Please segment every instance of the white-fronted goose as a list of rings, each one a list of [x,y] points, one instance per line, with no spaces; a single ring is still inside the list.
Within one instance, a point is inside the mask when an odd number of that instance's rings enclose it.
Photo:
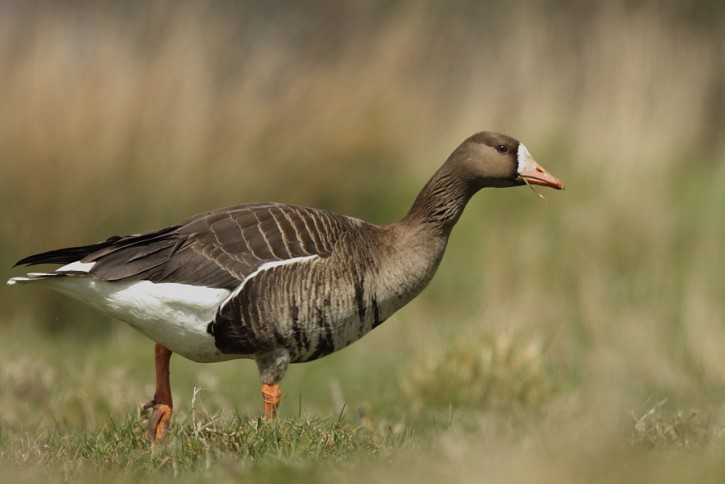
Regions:
[[[345,347],[372,330],[415,297],[428,284],[439,265],[451,230],[471,197],[482,188],[519,186],[528,183],[563,189],[563,183],[540,167],[521,143],[506,135],[481,131],[463,142],[423,188],[409,212],[399,221],[383,227],[327,211],[277,203],[245,204],[200,214],[168,228],[135,235],[115,236],[96,244],[50,251],[24,258],[15,265],[62,264],[56,271],[11,278],[7,284],[40,283],[77,299],[114,318],[121,319],[155,341],[156,393],[148,405],[152,410],[148,426],[148,438],[156,442],[165,434],[173,410],[169,380],[169,362],[172,352],[198,362],[213,362],[246,357],[256,361],[261,378],[265,417],[274,419],[281,395],[278,385],[289,364],[314,360]]]

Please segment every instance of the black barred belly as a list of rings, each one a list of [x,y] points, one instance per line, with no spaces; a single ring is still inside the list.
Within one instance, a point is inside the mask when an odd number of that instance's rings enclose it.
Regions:
[[[217,347],[224,353],[250,356],[283,348],[289,351],[292,362],[302,362],[315,360],[350,345],[383,322],[393,311],[385,311],[382,306],[390,307],[390,304],[381,304],[371,292],[365,290],[365,281],[363,276],[350,272],[332,277],[323,277],[312,269],[290,273],[280,278],[279,267],[263,272],[254,277],[224,309],[218,313],[214,322],[209,325],[209,332],[214,335]]]

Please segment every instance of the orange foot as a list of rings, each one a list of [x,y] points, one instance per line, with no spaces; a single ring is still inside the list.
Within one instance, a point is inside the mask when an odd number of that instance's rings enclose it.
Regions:
[[[262,383],[262,392],[264,403],[264,414],[266,419],[269,420],[275,419],[277,415],[277,409],[281,400],[281,391],[278,384],[270,384]]]
[[[147,439],[152,443],[156,444],[163,438],[167,430],[173,411],[171,406],[150,401],[144,405],[144,409],[152,409],[151,415],[149,416],[147,434]]]

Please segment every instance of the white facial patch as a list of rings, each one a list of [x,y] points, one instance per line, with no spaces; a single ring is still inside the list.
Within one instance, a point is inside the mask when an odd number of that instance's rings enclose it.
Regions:
[[[518,166],[517,173],[520,173],[528,168],[533,168],[533,157],[532,157],[523,143],[519,143],[517,155]]]

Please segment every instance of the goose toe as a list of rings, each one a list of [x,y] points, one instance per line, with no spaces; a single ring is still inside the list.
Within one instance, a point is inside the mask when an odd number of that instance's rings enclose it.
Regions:
[[[168,405],[155,403],[152,401],[144,405],[144,409],[152,408],[152,410],[148,420],[147,431],[147,438],[150,442],[155,444],[160,442],[166,434],[173,411],[172,407]]]

